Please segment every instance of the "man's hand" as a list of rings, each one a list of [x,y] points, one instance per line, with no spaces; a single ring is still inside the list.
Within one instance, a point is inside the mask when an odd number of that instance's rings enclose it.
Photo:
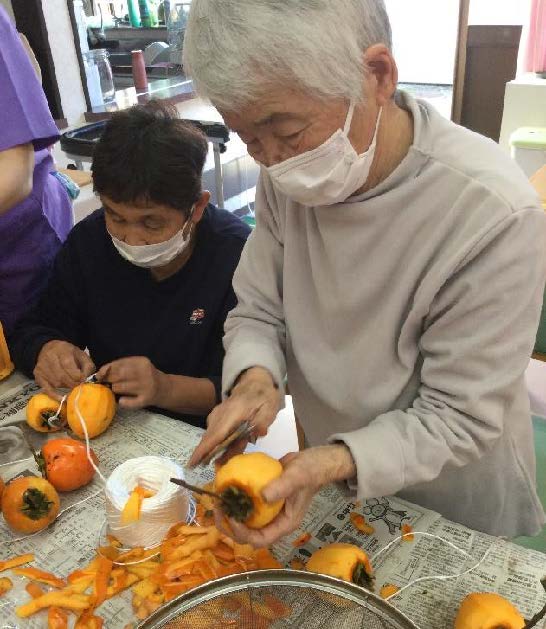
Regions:
[[[280,408],[280,395],[271,375],[267,370],[259,367],[254,367],[243,373],[228,399],[214,409],[207,419],[207,430],[194,452],[188,464],[191,467],[198,464],[220,443],[242,423],[248,420],[254,428],[253,437],[265,436],[269,427],[274,420]],[[240,441],[235,443],[225,458],[243,450],[247,442]]]
[[[343,443],[334,445],[311,448],[298,453],[290,453],[281,459],[284,469],[283,474],[264,489],[262,495],[266,502],[273,502],[284,499],[285,503],[281,512],[270,524],[260,530],[252,530],[231,519],[228,520],[232,533],[225,531],[241,543],[249,543],[257,548],[269,546],[298,528],[303,520],[316,493],[327,484],[353,478],[356,474],[356,467],[349,449]],[[223,513],[216,512],[217,525],[222,528]]]
[[[38,385],[53,399],[60,400],[62,396],[56,390],[60,388],[72,389],[82,382],[96,370],[94,363],[84,351],[68,342],[58,340],[54,340],[45,344],[40,351],[34,371],[34,376]]]
[[[138,409],[150,406],[157,406],[161,395],[161,388],[164,382],[165,374],[157,369],[147,357],[129,357],[115,361],[103,366],[97,374],[98,381],[111,384],[113,393],[120,396],[119,403],[120,407],[130,409]]]

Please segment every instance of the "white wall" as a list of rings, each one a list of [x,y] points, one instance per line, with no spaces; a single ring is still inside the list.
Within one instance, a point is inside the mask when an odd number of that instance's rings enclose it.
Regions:
[[[43,12],[48,32],[48,36],[55,68],[56,77],[60,93],[64,116],[71,125],[79,122],[86,109],[86,103],[83,91],[71,24],[66,0],[42,0]]]
[[[405,82],[451,84],[453,80],[458,22],[459,0],[415,0],[411,2],[407,0],[385,0],[393,31],[394,53],[399,69],[399,80]]]
[[[469,25],[522,25],[527,19],[530,7],[530,0],[470,0]]]

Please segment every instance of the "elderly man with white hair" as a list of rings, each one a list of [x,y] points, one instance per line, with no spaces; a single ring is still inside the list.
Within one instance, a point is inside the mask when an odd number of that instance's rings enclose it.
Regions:
[[[524,176],[495,144],[442,118],[431,106],[397,90],[397,67],[391,51],[391,27],[382,0],[193,0],[185,41],[184,61],[200,93],[209,98],[261,166],[256,199],[256,228],[245,249],[233,283],[239,302],[225,324],[224,402],[209,416],[208,429],[189,463],[195,465],[236,426],[250,418],[258,435],[266,433],[278,410],[286,378],[310,448],[283,458],[284,474],[262,492],[266,501],[287,500],[281,515],[260,532],[232,523],[237,538],[265,546],[298,527],[315,493],[326,483],[346,481],[360,499],[396,494],[474,528],[497,535],[537,534],[546,519],[536,491],[532,426],[524,376],[535,337],[545,281],[545,216]]]

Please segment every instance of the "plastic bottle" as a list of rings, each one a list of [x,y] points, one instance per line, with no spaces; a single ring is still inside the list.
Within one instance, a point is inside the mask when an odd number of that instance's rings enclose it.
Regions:
[[[152,20],[150,12],[150,8],[147,0],[138,0],[140,16],[141,20],[142,27],[152,27]]]
[[[157,27],[158,25],[158,8],[157,3],[153,0],[148,0],[150,15],[152,26],[153,27]]]
[[[132,70],[134,85],[137,90],[144,90],[148,88],[148,83],[144,58],[142,50],[134,50],[131,52],[132,58]]]
[[[127,0],[129,20],[132,27],[137,28],[141,27],[141,22],[139,9],[138,0]]]

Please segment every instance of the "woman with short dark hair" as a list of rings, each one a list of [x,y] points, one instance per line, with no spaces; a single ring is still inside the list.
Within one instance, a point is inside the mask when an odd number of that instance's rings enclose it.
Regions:
[[[241,220],[209,203],[210,194],[202,189],[202,174],[207,152],[207,139],[195,126],[178,119],[173,111],[154,101],[114,115],[96,147],[92,167],[95,190],[104,206],[75,227],[56,261],[53,276],[38,306],[20,323],[9,341],[16,366],[29,375],[33,373],[38,384],[51,395],[58,397],[57,388],[71,388],[98,370],[98,380],[111,383],[114,393],[120,396],[120,406],[128,408],[155,407],[198,425],[204,425],[204,418],[220,399],[223,324],[236,301],[230,282],[250,229]]]

